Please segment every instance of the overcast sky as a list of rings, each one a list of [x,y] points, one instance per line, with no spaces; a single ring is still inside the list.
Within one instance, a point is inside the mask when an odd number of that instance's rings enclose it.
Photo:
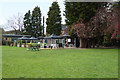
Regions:
[[[44,17],[47,18],[47,14],[49,10],[49,8],[51,5],[53,1],[57,1],[55,0],[0,0],[0,25],[5,25],[6,24],[8,19],[13,16],[18,14],[19,13],[23,15],[29,10],[32,11],[33,10],[35,6],[39,6],[41,10],[42,16],[46,16]],[[60,7],[62,19],[62,24],[65,24],[65,19],[64,21],[65,17],[63,16],[64,6],[64,1],[62,0],[57,0],[59,5]],[[5,30],[11,30],[7,28],[6,28]]]

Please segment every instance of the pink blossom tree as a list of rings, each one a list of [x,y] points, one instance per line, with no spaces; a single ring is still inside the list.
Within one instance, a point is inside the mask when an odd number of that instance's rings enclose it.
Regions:
[[[108,5],[108,7],[104,7],[100,9],[99,8],[96,12],[96,15],[90,19],[91,20],[86,23],[83,23],[84,20],[82,18],[79,23],[79,20],[76,24],[74,23],[71,28],[71,33],[73,33],[77,35],[79,37],[80,41],[80,47],[86,47],[88,39],[92,39],[93,42],[95,38],[96,38],[98,42],[100,38],[101,40],[101,36],[104,36],[106,34],[111,34],[111,39],[115,38],[116,39],[120,39],[120,27],[119,29],[120,24],[118,20],[120,19],[120,16],[118,15],[120,11],[120,8],[118,11],[118,8],[114,7],[110,8]]]

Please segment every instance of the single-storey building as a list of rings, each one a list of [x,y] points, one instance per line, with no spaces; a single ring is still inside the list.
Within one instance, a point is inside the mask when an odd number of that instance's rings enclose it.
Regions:
[[[25,41],[25,46],[27,41],[28,43],[28,41],[31,42],[29,41],[44,43],[42,44],[47,44],[45,46],[48,48],[54,47],[52,48],[63,47],[76,47],[76,38],[71,38],[70,35],[65,35],[57,36],[53,34],[49,36],[45,37],[41,37],[35,38],[30,36],[32,35],[22,35],[8,34],[3,34],[2,37],[3,40],[8,41],[12,41],[16,43],[16,45],[21,44],[22,45],[23,44],[22,41]],[[20,41],[20,42],[17,41],[21,40]]]
[[[53,46],[58,47],[76,47],[76,39],[75,38],[71,38],[69,35],[57,36],[53,34],[47,37],[39,37],[38,40],[42,43],[46,43],[46,46],[49,47]]]
[[[32,36],[30,35],[22,35],[10,34],[3,34],[2,36],[2,40],[8,41],[12,41],[15,42],[19,39],[18,38],[24,37],[22,36],[30,38]]]

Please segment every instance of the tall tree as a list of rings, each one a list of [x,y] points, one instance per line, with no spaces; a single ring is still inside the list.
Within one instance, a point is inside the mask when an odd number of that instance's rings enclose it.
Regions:
[[[31,18],[32,18],[30,10],[24,15],[24,28],[23,33],[26,34],[32,35],[33,31],[32,33],[32,22]]]
[[[96,39],[98,44],[100,39],[100,38],[105,35],[111,35],[111,39],[112,38],[120,39],[120,29],[118,27],[120,24],[118,23],[119,15],[118,17],[119,10],[115,7],[110,7],[113,5],[110,3],[108,3],[106,7],[102,7],[101,9],[97,10],[97,11],[94,17],[91,18],[87,23],[79,22],[76,24],[75,22],[71,28],[71,33],[77,34],[76,35],[80,38],[83,38],[81,39],[80,39],[81,47],[86,47],[86,43],[88,41],[86,41],[88,38],[93,39],[92,41]],[[81,22],[83,20],[82,18]],[[83,44],[84,42],[85,44]]]
[[[120,11],[120,7],[118,7],[118,3],[114,3],[114,4],[110,11],[107,15],[105,14],[103,15],[108,16],[107,21],[108,24],[109,22],[108,27],[106,31],[111,34],[111,39],[120,39],[120,27],[119,29],[120,25],[120,16],[119,15]]]
[[[45,23],[44,19],[44,15],[43,18],[43,37],[44,35],[44,21]]]
[[[37,8],[36,6],[32,12],[32,29],[33,35],[34,37],[38,37],[42,35],[42,31],[41,20],[41,12],[40,7],[37,6]]]
[[[61,17],[60,13],[61,13],[58,3],[59,2],[54,1],[56,2],[53,2],[51,7],[49,8],[48,17],[46,22],[47,26],[47,33],[49,34],[53,34],[54,33],[56,35],[60,35],[61,31]]]
[[[106,4],[106,3],[92,2],[91,3],[87,2],[65,2],[65,12],[64,16],[66,17],[66,21],[65,19],[66,24],[68,27],[68,31],[70,34],[70,30],[71,26],[74,22],[77,23],[77,21],[80,21],[82,17],[82,19],[84,19],[83,23],[84,23],[88,22],[91,18],[92,17],[95,15],[97,9]]]

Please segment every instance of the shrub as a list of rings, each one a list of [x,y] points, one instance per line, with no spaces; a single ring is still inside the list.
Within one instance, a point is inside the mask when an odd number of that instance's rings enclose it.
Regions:
[[[107,41],[105,41],[104,43],[103,41],[103,46],[107,47],[112,45],[111,44],[111,43]]]
[[[6,41],[4,40],[2,40],[2,45],[6,45]]]
[[[10,44],[13,44],[13,41],[8,41],[2,40],[2,45],[9,45],[10,47]]]
[[[25,39],[24,41],[23,39],[22,43],[26,43]]]

